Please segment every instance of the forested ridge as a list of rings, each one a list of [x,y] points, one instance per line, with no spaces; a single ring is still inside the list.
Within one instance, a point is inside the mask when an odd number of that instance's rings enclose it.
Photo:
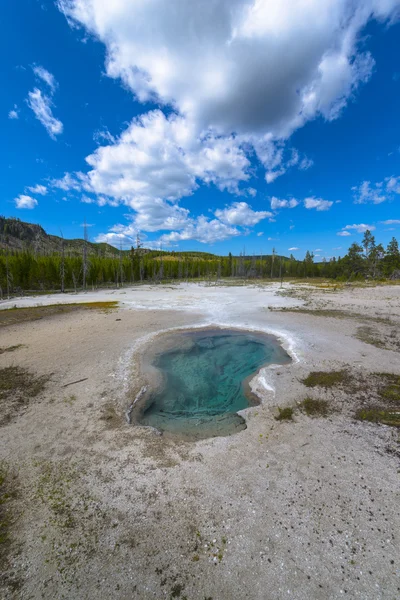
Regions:
[[[360,279],[400,278],[400,254],[397,240],[393,238],[386,248],[377,243],[370,231],[366,231],[361,244],[353,243],[345,256],[316,262],[312,252],[307,251],[304,260],[298,260],[292,255],[286,257],[277,255],[273,249],[271,254],[261,255],[218,256],[210,253],[194,252],[170,252],[141,248],[139,242],[129,250],[120,250],[107,244],[94,244],[85,239],[77,240],[65,240],[61,237],[49,236],[40,226],[0,217],[0,297],[33,291],[64,291],[106,286],[118,286],[139,282],[150,281],[233,278],[259,279],[291,277],[296,278],[324,277],[342,281]]]

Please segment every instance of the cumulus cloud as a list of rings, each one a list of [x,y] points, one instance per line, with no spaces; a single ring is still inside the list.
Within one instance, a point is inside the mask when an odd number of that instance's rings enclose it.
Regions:
[[[358,85],[370,76],[373,60],[369,54],[361,52],[357,46],[358,34],[370,19],[389,20],[394,18],[399,5],[396,0],[366,0],[359,2],[328,0],[293,0],[278,4],[267,0],[218,0],[206,5],[200,0],[185,4],[178,0],[154,0],[150,3],[121,0],[112,7],[101,0],[58,0],[58,4],[70,21],[83,26],[107,46],[106,72],[110,77],[122,79],[141,102],[152,100],[171,105],[203,127],[212,127],[229,134],[233,131],[240,133],[261,132],[284,136],[319,114],[329,119],[336,117]]]
[[[287,249],[289,250],[287,251],[298,251],[301,249],[297,247],[292,247]]]
[[[313,197],[309,197],[304,200],[304,205],[306,209],[315,209],[318,211],[324,211],[329,210],[332,205],[333,205],[333,201],[329,201],[318,198]]]
[[[181,229],[178,231],[173,231],[161,235],[156,241],[150,243],[156,247],[169,246],[174,245],[182,241],[193,240],[208,244],[212,244],[241,234],[240,230],[227,224],[222,222],[218,219],[210,219],[203,215],[196,218],[187,218],[186,221],[181,223]],[[111,228],[108,233],[97,236],[96,241],[106,241],[114,245],[118,246],[121,242],[125,245],[133,244],[139,231],[135,218],[130,225],[117,225]],[[141,234],[141,239],[146,238],[145,234]],[[151,247],[147,241],[146,246]]]
[[[108,243],[116,247],[136,246],[137,236],[139,232],[133,225],[126,225],[118,224],[112,227],[111,227],[108,233],[100,233],[95,239],[96,242]],[[143,232],[140,236],[142,242],[148,238]],[[146,241],[146,247],[150,246]]]
[[[321,116],[328,120],[337,118],[359,86],[371,76],[374,59],[358,45],[360,33],[371,19],[390,24],[395,19],[400,0],[364,0],[360,3],[349,0],[289,0],[280,3],[267,0],[218,0],[212,2],[171,0],[105,2],[101,0],[56,0],[72,26],[81,26],[106,46],[106,74],[123,82],[140,103],[154,102],[165,110],[153,110],[133,120],[119,138],[98,135],[98,141],[106,142],[87,158],[88,171],[78,182],[81,191],[96,195],[99,203],[124,204],[134,211],[132,225],[148,232],[174,228],[169,242],[187,239],[207,239],[206,228],[212,238],[217,230],[221,236],[238,234],[232,208],[220,209],[221,218],[193,220],[185,209],[178,205],[181,198],[191,196],[200,185],[211,185],[234,194],[251,195],[251,188],[243,189],[253,173],[249,158],[255,156],[265,169],[265,180],[270,183],[291,168],[308,169],[313,161],[287,145],[290,135],[309,121]],[[300,204],[296,199],[274,200],[275,208],[292,208]],[[314,199],[316,210],[327,210],[327,201]]]
[[[83,195],[80,200],[82,203],[89,204],[94,204],[96,201],[92,198],[85,195]]]
[[[315,209],[318,211],[324,211],[328,210],[333,205],[333,201],[329,201],[318,198],[313,197],[309,197],[304,199],[303,203],[306,209]],[[278,210],[284,208],[294,208],[300,204],[300,202],[294,198],[288,199],[281,199],[274,197],[272,197],[270,202],[272,210]],[[294,226],[289,227],[292,229]]]
[[[105,141],[106,142],[113,143],[117,140],[116,139],[106,128],[104,129],[98,130],[94,132],[93,136],[93,140],[99,144],[100,144]]]
[[[191,221],[181,232],[173,231],[170,233],[161,235],[159,239],[160,244],[169,245],[174,242],[189,240],[195,240],[204,243],[212,244],[232,237],[240,235],[240,231],[236,227],[232,227],[216,219],[210,220],[206,217],[202,215],[196,219]]]
[[[363,233],[368,230],[372,231],[376,229],[375,226],[371,225],[363,224],[355,224],[351,225],[347,225],[342,229],[347,230],[353,230],[357,232],[358,233]]]
[[[400,225],[400,220],[396,219],[388,219],[390,220],[380,221],[381,224],[388,225]]]
[[[264,232],[258,232],[257,235],[257,237],[262,237],[260,236],[264,235]]]
[[[50,89],[51,94],[53,94],[57,88],[58,84],[53,75],[43,67],[39,65],[36,65],[32,67],[34,74],[48,85]]]
[[[21,209],[33,209],[38,203],[36,199],[31,197],[31,196],[21,194],[17,197],[16,197],[14,201],[15,201],[16,208]]]
[[[272,197],[270,203],[272,211],[273,210],[275,210],[283,208],[294,208],[299,205],[299,201],[294,198],[288,199],[290,200],[283,199],[279,199],[276,197]]]
[[[248,226],[252,226],[264,219],[273,216],[273,213],[266,211],[255,211],[245,202],[235,202],[222,210],[220,209],[216,210],[214,215],[224,223],[231,225]]]
[[[342,236],[347,236],[351,235],[350,231],[353,231],[357,233],[365,233],[368,229],[369,231],[373,231],[377,228],[375,226],[371,225],[364,224],[362,223],[363,224],[359,224],[347,225],[341,229],[343,230],[339,232],[338,231],[337,235]]]
[[[17,105],[16,106],[15,104],[13,109],[9,111],[8,116],[9,119],[15,120],[19,119],[19,113]]]
[[[29,187],[27,188],[30,192],[34,194],[45,195],[47,194],[47,187],[43,185],[38,184],[35,186]]]
[[[225,145],[243,162],[245,152],[254,152],[266,169],[266,180],[270,183],[293,166],[303,169],[309,168],[313,162],[293,148],[285,158],[284,145],[290,135],[307,122],[320,116],[328,120],[337,118],[359,86],[371,76],[374,60],[368,52],[363,52],[358,43],[360,33],[371,19],[391,24],[397,16],[398,0],[365,0],[361,2],[329,0],[289,0],[280,3],[267,0],[219,0],[208,3],[198,0],[186,3],[179,0],[143,2],[124,0],[112,3],[101,0],[57,0],[58,5],[72,26],[81,26],[106,45],[106,72],[109,77],[120,79],[141,103],[151,101],[174,111],[186,124],[186,130],[192,141],[200,140],[206,149],[205,155],[220,154]],[[234,188],[242,179],[234,179],[234,172],[230,172],[226,189]],[[189,169],[185,189],[193,190],[193,170]],[[174,143],[174,133],[171,126],[165,136],[171,135]],[[142,127],[153,127],[149,119]]]
[[[396,194],[400,194],[400,176],[392,176],[386,177],[383,181],[372,184],[370,181],[364,181],[358,186],[351,187],[354,195],[354,202],[357,204],[371,203],[375,204],[379,204],[387,200],[392,200]]]
[[[99,203],[124,204],[135,211],[134,226],[144,231],[152,231],[183,228],[187,223],[189,211],[179,206],[178,201],[183,197],[192,195],[201,183],[239,194],[238,183],[248,181],[250,161],[238,146],[234,137],[216,138],[211,134],[196,137],[186,120],[176,115],[165,116],[159,109],[135,119],[114,143],[97,148],[94,153],[86,158],[90,169],[86,174],[80,173],[73,175],[66,173],[62,179],[52,181],[52,185],[63,189],[83,190],[97,195]],[[247,219],[264,218],[270,213],[253,213],[246,203],[238,203],[235,209],[243,214],[247,205]]]
[[[61,134],[63,131],[63,123],[52,115],[52,102],[50,98],[36,87],[33,91],[28,93],[28,105],[34,113],[36,117],[43,125],[52,139],[56,139],[56,136]]]
[[[301,157],[297,149],[293,148],[291,149],[289,158],[285,160],[284,157],[284,145],[275,141],[271,141],[269,145],[271,149],[270,153],[263,151],[260,152],[260,143],[254,140],[254,147],[258,157],[267,170],[265,177],[266,183],[271,183],[284,174],[292,167],[296,166],[301,170],[306,170],[313,166],[314,162],[306,156]]]
[[[66,191],[70,191],[72,190],[77,191],[81,191],[82,187],[82,180],[83,176],[79,177],[80,174],[72,175],[69,173],[65,173],[63,177],[58,179],[51,179],[49,184],[53,187]]]

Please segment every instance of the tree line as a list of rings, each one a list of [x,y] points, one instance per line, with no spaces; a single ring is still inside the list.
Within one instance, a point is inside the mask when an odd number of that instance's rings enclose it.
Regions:
[[[109,286],[118,287],[139,282],[159,282],[167,280],[187,280],[200,279],[217,280],[221,278],[255,279],[304,278],[328,278],[344,281],[360,279],[400,278],[400,255],[398,242],[394,237],[386,248],[376,242],[370,231],[366,231],[361,244],[353,243],[345,256],[316,262],[313,253],[308,251],[303,260],[298,260],[292,255],[288,257],[278,256],[274,249],[270,255],[247,256],[243,253],[238,256],[218,256],[206,253],[146,251],[139,246],[128,251],[120,251],[114,256],[90,255],[85,249],[85,242],[80,255],[66,254],[62,243],[58,252],[41,254],[31,249],[16,250],[0,249],[0,298],[32,291],[68,291]]]

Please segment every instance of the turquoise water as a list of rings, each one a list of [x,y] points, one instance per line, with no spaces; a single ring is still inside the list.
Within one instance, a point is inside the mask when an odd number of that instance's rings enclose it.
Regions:
[[[193,331],[175,334],[177,346],[155,356],[151,363],[162,373],[162,384],[149,398],[141,420],[142,424],[154,426],[159,429],[174,432],[189,433],[201,429],[214,431],[211,435],[217,435],[214,430],[243,428],[244,420],[235,413],[257,403],[257,398],[252,395],[246,380],[256,373],[260,367],[270,363],[284,363],[291,362],[289,356],[272,336],[240,331],[219,330]]]

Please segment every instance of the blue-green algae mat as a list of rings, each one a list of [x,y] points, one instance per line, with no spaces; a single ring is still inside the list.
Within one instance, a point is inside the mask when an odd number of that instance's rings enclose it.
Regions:
[[[157,390],[149,396],[141,420],[141,424],[153,426],[161,430],[191,435],[196,430],[200,437],[228,433],[225,429],[235,430],[245,428],[244,421],[236,412],[258,403],[258,399],[250,391],[248,380],[263,366],[273,363],[283,364],[290,362],[290,358],[275,337],[258,333],[244,332],[237,330],[209,329],[175,334],[176,346],[154,356],[151,363],[162,373],[162,383]]]

